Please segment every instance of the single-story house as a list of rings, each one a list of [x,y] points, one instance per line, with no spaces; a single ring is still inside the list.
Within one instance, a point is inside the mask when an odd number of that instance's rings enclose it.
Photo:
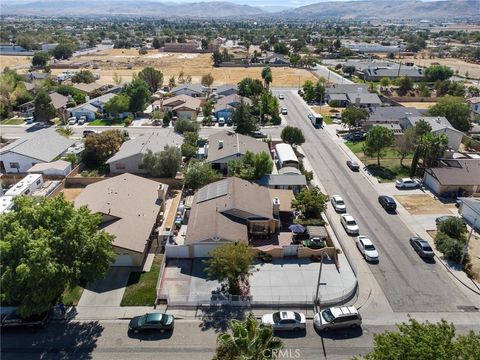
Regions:
[[[378,126],[383,127],[391,131],[392,131],[395,136],[399,136],[403,135],[403,130],[401,126],[398,124],[385,123],[381,124],[377,124],[373,126]]]
[[[221,96],[227,96],[231,95],[236,94],[238,90],[238,86],[237,85],[229,84],[223,84],[225,85],[221,85],[216,88],[215,94],[220,97]]]
[[[98,97],[87,101],[86,103],[79,105],[73,108],[68,109],[72,117],[80,118],[81,116],[85,116],[88,121],[93,121],[97,117],[97,113],[102,113],[104,105],[111,99],[117,95],[113,93],[108,93]]]
[[[302,174],[293,174],[269,174],[265,175],[260,179],[257,182],[259,185],[267,187],[271,189],[283,189],[292,190],[295,194],[301,191],[305,187],[307,186],[307,182],[305,176]]]
[[[469,197],[467,198],[460,198],[461,201],[459,209],[459,213],[466,222],[480,234],[480,198]]]
[[[378,106],[382,104],[381,100],[377,94],[371,93],[368,92],[368,87],[363,84],[335,84],[326,88],[325,100],[327,103],[331,101],[339,101],[341,106],[355,105],[361,107],[368,107],[373,108]]]
[[[205,152],[207,157],[207,161],[211,163],[213,168],[228,173],[228,161],[235,160],[246,154],[247,150],[256,153],[265,152],[270,155],[270,151],[267,143],[256,139],[252,137],[228,131],[223,131],[211,135],[208,139],[208,144],[205,145]]]
[[[63,95],[55,92],[52,92],[48,94],[51,100],[53,107],[58,111],[66,106],[69,100],[69,97]],[[34,116],[35,110],[35,101],[33,100],[19,106],[19,110],[23,113],[28,115],[26,116]]]
[[[74,88],[88,95],[91,95],[95,93],[101,92],[107,89],[109,85],[104,85],[94,82],[92,83],[77,83],[72,85]]]
[[[399,125],[402,119],[406,118],[408,116],[422,116],[421,112],[415,107],[389,106],[383,107],[375,107],[370,113],[368,119],[364,121],[364,125],[363,126],[367,129],[374,125],[385,124],[395,124]]]
[[[277,54],[275,53],[268,56],[264,59],[264,63],[267,64],[277,64],[289,66],[290,65],[290,61],[287,56],[282,54]]]
[[[202,85],[198,84],[187,83],[176,86],[169,91],[169,92],[175,96],[181,95],[185,95],[193,97],[199,97],[203,96],[205,92],[205,88]]]
[[[161,214],[165,209],[165,203],[168,185],[131,174],[126,173],[88,185],[75,200],[75,207],[87,206],[92,212],[102,214],[100,228],[115,236],[113,243],[113,249],[117,256],[112,266],[127,266],[142,267],[151,246],[158,247],[158,227]]]
[[[471,114],[471,118],[474,119],[480,117],[480,97],[473,97],[468,99],[467,98],[466,103],[470,106]]]
[[[179,95],[174,97],[163,100],[162,105],[163,110],[166,111],[172,112],[173,115],[179,118],[192,119],[196,117],[200,110],[201,104],[201,100],[187,95]]]
[[[110,172],[115,174],[122,173],[130,173],[145,174],[147,171],[142,167],[143,157],[149,150],[155,153],[163,151],[166,146],[170,145],[179,147],[182,143],[181,137],[172,130],[168,128],[167,132],[161,131],[155,131],[149,134],[142,134],[132,139],[125,141],[121,146],[118,152],[106,161],[110,168]]]
[[[410,128],[415,126],[418,121],[423,120],[427,122],[432,128],[432,133],[439,135],[443,134],[447,135],[448,139],[448,145],[451,149],[458,150],[460,146],[464,134],[460,131],[454,128],[450,123],[445,117],[423,116],[407,116],[401,120],[401,126],[405,129]]]
[[[458,194],[467,193],[472,194],[480,192],[480,159],[442,159],[439,167],[426,169],[424,175],[423,181],[433,192],[439,195],[446,193],[454,193]]]
[[[38,163],[46,163],[51,162],[64,155],[67,151],[76,141],[65,137],[59,134],[53,129],[42,129],[15,141],[7,145],[0,149],[0,166],[1,172],[12,173],[25,173],[33,166]]]
[[[252,101],[248,98],[244,97],[234,94],[227,96],[219,99],[215,105],[214,110],[215,116],[217,120],[223,117],[225,120],[229,120],[231,118],[233,110],[239,106],[240,106],[242,101],[246,104],[252,105]]]
[[[369,108],[374,108],[379,106],[383,103],[382,102],[378,95],[373,93],[370,93],[359,92],[355,93],[347,93],[346,95],[348,100],[348,104],[358,106],[356,107]]]
[[[45,163],[40,163],[36,164],[30,168],[27,172],[30,173],[34,173],[41,174],[45,176],[67,176],[72,170],[72,166],[69,161],[61,160],[56,160],[56,161]]]
[[[247,244],[256,236],[273,236],[279,231],[280,223],[278,219],[280,202],[272,199],[269,190],[254,183],[234,177],[230,177],[210,184],[198,190],[195,194],[190,212],[184,243],[190,247],[189,252],[190,257],[208,257],[210,252],[218,246],[227,243],[243,242]]]

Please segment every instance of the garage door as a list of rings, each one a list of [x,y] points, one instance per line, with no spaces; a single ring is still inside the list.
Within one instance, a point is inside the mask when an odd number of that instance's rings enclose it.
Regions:
[[[425,185],[432,191],[437,194],[439,194],[439,183],[433,176],[427,175],[425,177]]]
[[[194,248],[194,257],[210,257],[209,253],[219,245],[216,244],[211,244],[207,245],[195,245]]]
[[[133,260],[130,254],[121,254],[117,256],[116,261],[111,265],[114,266],[133,266]]]

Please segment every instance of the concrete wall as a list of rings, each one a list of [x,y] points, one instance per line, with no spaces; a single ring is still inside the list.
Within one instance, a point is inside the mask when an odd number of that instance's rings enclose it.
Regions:
[[[279,247],[274,247],[272,248],[267,250],[263,250],[256,248],[252,248],[251,250],[254,256],[257,257],[258,257],[260,253],[264,252],[271,255],[274,258],[283,258],[284,255],[283,248]]]

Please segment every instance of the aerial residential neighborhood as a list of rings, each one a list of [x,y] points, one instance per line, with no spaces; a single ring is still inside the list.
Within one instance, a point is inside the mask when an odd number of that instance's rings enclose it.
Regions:
[[[480,8],[477,0],[407,0],[400,3],[389,0],[256,2],[251,0],[226,2],[148,1],[31,1],[4,0],[0,5],[0,325],[1,359],[393,359],[479,359],[480,349]]]

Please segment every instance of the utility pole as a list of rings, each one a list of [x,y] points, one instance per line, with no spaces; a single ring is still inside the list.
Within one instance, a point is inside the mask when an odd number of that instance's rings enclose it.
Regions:
[[[321,276],[323,263],[324,253],[321,253],[321,260],[318,277],[317,284],[315,300],[315,305],[316,307],[318,302],[318,309],[315,310],[318,312],[319,312],[321,303],[319,299],[320,286],[321,282]]]

